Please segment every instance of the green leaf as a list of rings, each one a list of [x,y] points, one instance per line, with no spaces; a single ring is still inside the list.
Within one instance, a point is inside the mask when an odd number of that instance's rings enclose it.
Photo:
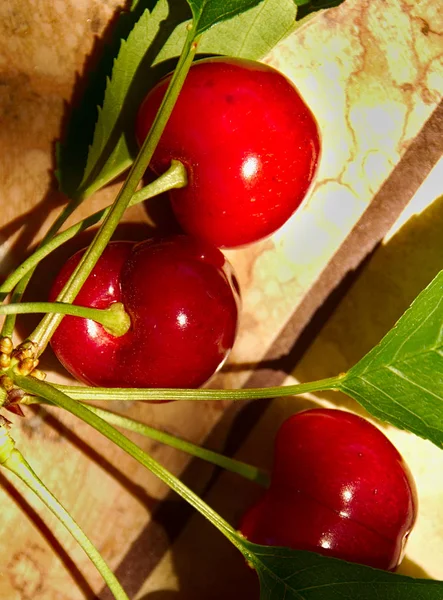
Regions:
[[[187,0],[191,8],[195,27],[196,27],[196,36],[202,33],[214,25],[220,22],[231,18],[259,4],[260,0]]]
[[[200,44],[200,52],[210,54],[219,54],[233,56],[255,60],[262,58],[272,50],[277,43],[289,35],[296,27],[296,20],[297,9],[292,0],[264,0],[260,4],[228,21],[220,23],[205,33]]]
[[[241,550],[256,570],[260,581],[260,600],[401,600],[441,600],[443,596],[443,582],[421,579],[415,579],[319,555],[314,553],[277,547],[260,546],[241,539]]]
[[[71,196],[88,195],[107,184],[127,169],[132,163],[137,150],[132,136],[134,116],[142,99],[159,78],[174,67],[185,41],[190,15],[189,7],[184,0],[177,0],[169,4],[167,0],[159,0],[151,13],[145,10],[121,44],[110,79],[104,80],[102,70],[91,79],[95,87],[101,88],[103,96],[104,81],[107,85],[103,103],[97,94],[95,104],[89,99],[83,103],[82,109],[74,113],[70,128],[79,139],[68,137],[59,154],[58,168],[62,189]],[[264,0],[258,6],[211,29],[203,38],[199,51],[206,54],[228,54],[253,59],[261,58],[280,40],[290,32],[295,23],[296,8],[292,0]],[[87,154],[87,148],[91,141],[91,133],[97,115],[96,104],[104,104],[99,110],[92,143]],[[107,57],[108,61],[116,55],[111,52]],[[139,0],[137,8],[146,3]],[[81,180],[81,190],[77,190]]]
[[[334,7],[338,6],[343,3],[344,0],[294,0],[295,4],[299,7],[297,14],[297,22],[309,15],[320,10]]]
[[[118,53],[122,39],[126,39],[135,24],[140,17],[144,9],[142,5],[146,5],[146,0],[139,0],[138,4],[134,1],[130,11],[122,12],[112,32],[112,36],[108,36],[100,58],[94,66],[93,72],[82,78],[77,79],[69,117],[62,141],[57,144],[56,149],[57,168],[56,173],[61,191],[71,198],[78,197],[77,191],[83,177],[89,146],[92,142],[94,129],[98,114],[98,108],[103,102],[108,77],[111,75],[114,60]],[[95,49],[93,55],[97,53]]]
[[[443,443],[443,271],[441,271],[424,291],[417,298],[382,341],[354,366],[339,383],[339,389],[354,398],[375,416],[400,428],[408,430],[442,447]]]
[[[205,33],[199,45],[199,53],[206,55],[211,54],[232,56],[255,60],[262,58],[271,51],[274,46],[292,32],[296,26],[295,20],[297,9],[293,0],[264,0],[255,7],[229,20],[218,24]],[[171,54],[175,56],[179,54],[185,38],[188,22],[180,24],[170,38],[167,45],[160,53],[158,59],[159,61],[167,59]]]
[[[173,12],[169,12],[169,6],[167,0],[163,0],[157,3],[153,11],[145,10],[126,40],[122,40],[120,49],[112,71],[112,77],[107,85],[103,105],[99,112],[92,145],[89,152],[83,180],[81,184],[82,192],[88,194],[105,185],[120,174],[130,166],[137,151],[133,137],[130,132],[134,130],[134,119],[139,105],[144,96],[160,76],[173,65],[169,65],[161,71],[152,69],[159,51],[179,22],[188,17],[189,13],[182,10],[184,5],[175,4]]]

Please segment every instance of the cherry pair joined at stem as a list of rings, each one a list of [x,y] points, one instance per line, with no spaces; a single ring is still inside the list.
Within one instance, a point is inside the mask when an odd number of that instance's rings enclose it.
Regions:
[[[217,246],[234,246],[253,241],[273,232],[285,222],[302,201],[315,173],[319,151],[319,134],[315,120],[293,85],[275,69],[256,62],[238,59],[218,58],[197,62],[192,66],[152,159],[151,166],[157,172],[164,171],[174,159],[181,160],[187,169],[188,185],[176,195],[170,191],[174,210],[185,230]],[[130,268],[124,265],[132,251],[130,244],[106,249],[89,281],[77,297],[76,302],[103,309],[113,302],[123,302],[134,322],[131,332],[118,339],[113,338],[97,323],[66,317],[51,341],[60,362],[79,380],[92,385],[144,387],[199,387],[218,368],[232,346],[235,335],[237,316],[231,290],[226,296],[224,304],[230,304],[230,322],[205,303],[197,312],[206,312],[191,337],[188,317],[180,306],[182,291],[178,284],[173,317],[160,318],[159,313],[165,298],[173,296],[175,274],[165,277],[153,258],[149,260],[149,302],[142,308],[137,294],[147,296],[147,289],[141,289],[143,277],[129,276]],[[139,110],[136,127],[140,143],[149,130],[170,79],[166,77],[150,92]],[[70,261],[54,285],[51,296],[54,300],[78,262],[76,257]],[[212,292],[202,288],[198,294],[211,296]],[[91,280],[104,282],[92,287]],[[123,287],[118,283],[121,269]],[[133,272],[140,272],[141,267],[134,267]],[[188,287],[186,303],[191,295]]]

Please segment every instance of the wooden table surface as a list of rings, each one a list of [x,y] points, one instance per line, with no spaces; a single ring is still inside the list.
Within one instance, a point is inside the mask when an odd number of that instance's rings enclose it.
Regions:
[[[348,0],[341,6],[318,15],[265,58],[293,80],[317,116],[324,146],[317,180],[303,206],[283,228],[272,237],[244,249],[226,252],[238,272],[244,303],[239,337],[228,363],[211,384],[218,386],[266,385],[331,376],[347,369],[380,339],[416,295],[443,266],[441,235],[443,223],[442,185],[443,111],[443,17],[436,2],[399,0]],[[119,576],[130,597],[138,600],[209,599],[258,597],[255,576],[245,568],[242,558],[213,528],[131,459],[72,416],[44,408],[26,410],[26,419],[13,418],[12,437],[40,476],[86,531]],[[54,147],[76,80],[93,48],[101,47],[101,34],[124,2],[113,0],[11,0],[0,4],[0,276],[4,276],[33,247],[65,200],[54,184]],[[110,598],[96,571],[66,532],[14,478],[0,472],[0,557],[0,598],[7,600],[78,600],[95,597]],[[327,393],[312,397],[233,405],[227,402],[117,405],[126,415],[265,467],[271,463],[273,437],[281,420],[298,409],[320,403],[364,412],[346,397]],[[420,515],[401,571],[415,575],[443,578],[442,542],[443,454],[430,444],[405,433],[385,428],[407,459],[416,478],[420,497]],[[257,494],[257,488],[233,475],[220,472],[167,447],[132,436],[140,445],[200,493],[233,524]],[[120,236],[145,236],[149,230],[146,212],[140,205],[128,211]],[[63,251],[42,267],[30,293],[43,299],[55,269],[67,256]],[[73,216],[72,222],[111,202],[118,188],[116,184],[88,199]],[[50,380],[71,381],[49,353],[42,362]],[[27,335],[35,320],[20,319],[19,336]]]

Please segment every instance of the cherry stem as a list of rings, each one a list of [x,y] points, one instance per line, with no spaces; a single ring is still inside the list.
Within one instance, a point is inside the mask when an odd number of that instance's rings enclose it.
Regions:
[[[46,506],[59,520],[79,544],[96,567],[111,591],[116,600],[130,600],[126,594],[114,574],[93,544],[73,518],[47,488],[33,470],[21,453],[15,447],[15,443],[7,430],[6,425],[2,424],[0,428],[0,463],[19,478]]]
[[[137,185],[143,176],[162,134],[176,101],[197,50],[197,42],[195,38],[194,28],[190,28],[179,60],[158,112],[144,143],[129,173],[110,210],[91,244],[57,298],[58,301],[69,302],[73,301],[111,238],[127,207],[136,190]],[[36,344],[38,348],[37,356],[43,352],[61,320],[61,316],[50,314],[45,316],[28,339]]]
[[[160,479],[205,517],[239,549],[245,556],[247,552],[238,533],[215,511],[176,477],[128,438],[93,412],[89,408],[73,399],[57,389],[53,385],[43,382],[31,377],[25,377],[13,372],[11,376],[17,386],[27,393],[47,399],[51,403],[67,411],[81,419],[117,445]]]
[[[208,389],[204,388],[194,389],[179,389],[151,388],[147,389],[129,388],[94,388],[79,386],[70,386],[54,384],[56,388],[73,398],[79,400],[135,401],[170,400],[181,401],[236,400],[260,399],[293,396],[313,392],[329,390],[338,390],[345,373],[337,376],[312,382],[300,383],[291,385],[259,388],[225,389]]]
[[[3,305],[0,306],[0,314],[36,314],[41,313],[63,315],[68,315],[90,319],[102,325],[112,336],[119,337],[127,333],[131,325],[130,317],[125,311],[123,303],[117,302],[113,303],[106,309],[100,309],[59,302],[21,302],[23,303]]]
[[[268,487],[270,482],[269,474],[265,471],[257,467],[202,447],[198,445],[163,431],[157,429],[138,421],[92,405],[86,405],[89,410],[111,424],[139,434],[184,452],[192,456],[199,458],[233,473],[237,474],[264,487]],[[41,399],[30,396],[26,396],[21,403],[28,405],[46,403],[46,399]]]
[[[62,211],[50,228],[39,245],[39,247],[44,246],[47,242],[53,238],[56,233],[77,207],[80,201],[75,202],[71,201]],[[27,272],[26,276],[17,282],[17,286],[13,292],[11,299],[11,303],[19,303],[22,299],[36,266]],[[15,315],[8,315],[3,323],[0,335],[2,337],[12,337],[15,326],[16,319]],[[0,299],[4,299],[3,294],[0,293]]]
[[[112,206],[108,206],[84,219],[75,224],[42,245],[17,268],[0,286],[0,298],[6,296],[22,278],[37,266],[39,262],[63,244],[73,238],[78,234],[93,226],[103,219],[109,212]],[[129,206],[135,205],[172,189],[184,187],[187,183],[187,174],[186,169],[181,162],[173,160],[169,169],[157,179],[136,192],[130,200]]]

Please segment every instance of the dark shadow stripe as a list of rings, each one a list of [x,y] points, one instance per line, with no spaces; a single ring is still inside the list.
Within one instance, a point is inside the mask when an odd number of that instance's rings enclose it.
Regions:
[[[304,354],[358,276],[359,267],[389,230],[407,204],[443,154],[443,101],[432,114],[395,168],[375,196],[369,207],[328,264],[321,275],[295,311],[257,370],[246,383],[246,387],[279,385]],[[115,572],[129,596],[133,597],[165,554],[168,548],[184,529],[194,510],[184,502],[177,502],[175,493],[170,492],[155,512],[152,519],[140,533],[123,558]],[[267,407],[268,402],[255,401],[248,406],[247,420],[238,419],[234,434],[230,438],[224,454],[231,455],[236,453]],[[229,407],[203,443],[210,448],[215,437],[215,431],[232,421],[245,404],[235,403]],[[193,467],[194,458],[180,477],[186,482]],[[105,588],[99,595],[100,600],[112,600],[112,595]],[[207,489],[214,484],[218,477],[218,470],[211,479]]]

